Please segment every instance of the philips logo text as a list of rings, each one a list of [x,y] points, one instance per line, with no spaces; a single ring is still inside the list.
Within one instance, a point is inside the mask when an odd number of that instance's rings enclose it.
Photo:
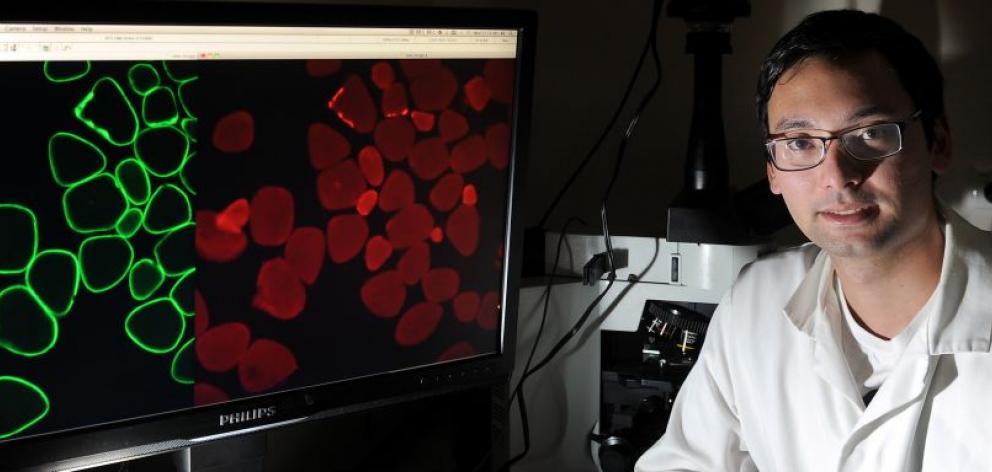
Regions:
[[[219,417],[219,426],[231,425],[254,421],[260,419],[272,417],[276,415],[276,406],[270,406],[268,407],[258,408],[240,412],[228,414],[221,414]]]

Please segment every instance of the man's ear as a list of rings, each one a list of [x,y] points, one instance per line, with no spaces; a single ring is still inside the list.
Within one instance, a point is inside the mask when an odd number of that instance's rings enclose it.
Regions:
[[[777,171],[774,167],[770,162],[766,162],[766,173],[769,184],[770,191],[774,194],[781,195],[782,192],[778,182],[777,181]]]
[[[948,121],[946,113],[943,113],[935,118],[933,124],[933,137],[930,148],[930,151],[933,157],[932,168],[935,173],[940,174],[944,173],[950,166],[952,145]]]

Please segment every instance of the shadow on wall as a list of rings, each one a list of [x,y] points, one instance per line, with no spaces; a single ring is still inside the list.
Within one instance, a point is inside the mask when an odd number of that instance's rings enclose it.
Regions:
[[[882,3],[881,13],[894,19],[919,36],[940,61],[945,77],[945,104],[950,124],[953,144],[952,169],[938,180],[938,195],[973,224],[985,230],[992,230],[992,204],[982,190],[992,182],[992,149],[987,138],[992,127],[992,96],[986,90],[992,79],[992,57],[984,51],[987,45],[992,43],[992,30],[988,26],[992,19],[992,3],[982,0],[964,0],[916,2],[901,2],[897,0],[888,0]]]

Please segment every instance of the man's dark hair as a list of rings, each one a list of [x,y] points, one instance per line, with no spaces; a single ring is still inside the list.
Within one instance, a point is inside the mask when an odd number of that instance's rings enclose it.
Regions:
[[[769,130],[767,106],[775,85],[782,74],[805,59],[812,57],[821,57],[831,60],[840,60],[871,51],[878,51],[893,67],[901,83],[921,112],[921,118],[928,146],[932,143],[934,120],[944,113],[943,90],[943,78],[936,61],[917,37],[909,33],[894,21],[880,15],[854,10],[833,10],[811,14],[779,40],[762,64],[758,82],[756,100],[758,119],[763,132],[767,134]]]

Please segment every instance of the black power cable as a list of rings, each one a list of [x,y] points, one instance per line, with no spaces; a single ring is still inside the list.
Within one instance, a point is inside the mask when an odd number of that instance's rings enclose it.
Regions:
[[[537,226],[541,228],[545,227],[551,215],[562,199],[591,160],[615,126],[619,117],[626,105],[641,71],[644,61],[647,56],[655,35],[657,22],[660,15],[656,13],[652,17],[651,32],[641,52],[636,66],[629,80],[622,97],[610,119],[593,145],[556,195],[542,216]],[[654,0],[655,6],[655,11],[660,12],[662,0]]]
[[[635,74],[624,95],[623,102],[628,98],[648,51],[650,50],[655,67],[656,77],[654,82],[639,104],[627,126],[620,144],[614,170],[603,197],[600,214],[604,240],[610,268],[607,286],[589,305],[573,326],[533,368],[529,367],[541,336],[546,318],[551,291],[551,282],[555,275],[554,269],[545,292],[544,308],[538,332],[529,357],[519,380],[510,397],[510,402],[517,400],[521,419],[524,444],[524,450],[512,458],[499,469],[500,472],[507,471],[514,464],[523,459],[530,450],[530,437],[529,424],[523,392],[523,387],[527,379],[549,363],[582,328],[592,311],[606,295],[613,286],[616,276],[616,270],[611,239],[608,228],[607,207],[608,200],[618,178],[628,142],[639,121],[640,116],[659,88],[662,76],[661,65],[657,47],[657,28],[663,1],[657,0],[653,4],[652,21],[647,42],[638,63]],[[606,131],[557,197],[542,220],[542,225],[561,197],[598,147],[615,121],[615,115]],[[569,219],[559,237],[557,252],[553,269],[557,268],[562,243],[568,224],[575,219]]]

